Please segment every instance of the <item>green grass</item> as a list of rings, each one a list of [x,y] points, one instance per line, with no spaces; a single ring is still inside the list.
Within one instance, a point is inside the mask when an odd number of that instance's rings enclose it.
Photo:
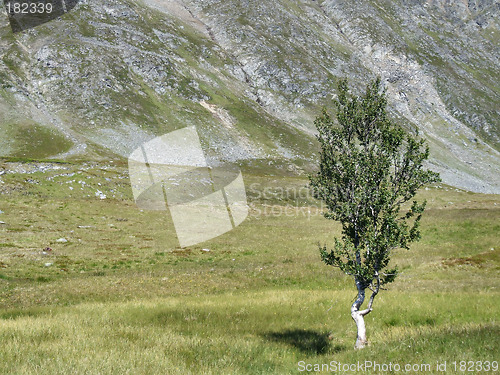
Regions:
[[[28,159],[42,159],[54,156],[67,151],[71,148],[72,142],[67,139],[53,130],[37,124],[31,121],[19,121],[5,125],[9,139],[16,139],[13,151],[9,152],[9,156],[13,158]]]
[[[376,298],[373,311],[366,320],[371,346],[359,352],[353,349],[355,329],[348,310],[355,293],[351,278],[321,263],[316,242],[331,243],[340,226],[320,216],[320,205],[303,191],[307,181],[300,178],[244,174],[252,214],[239,227],[213,240],[184,249],[179,248],[170,218],[162,211],[139,211],[132,200],[125,165],[108,166],[97,164],[58,163],[60,169],[29,174],[9,173],[1,176],[0,230],[0,374],[297,374],[299,361],[322,364],[362,362],[428,364],[466,360],[488,361],[499,360],[500,334],[498,318],[500,312],[499,283],[500,254],[498,242],[500,207],[499,196],[474,194],[447,187],[423,189],[419,196],[429,202],[422,223],[422,240],[409,250],[394,251],[393,261],[403,271],[393,284]],[[102,191],[108,198],[101,200],[94,192]],[[56,242],[60,238],[68,239],[67,243]]]
[[[3,345],[0,368],[3,373],[33,373],[34,369],[41,374],[88,373],[162,373],[259,374],[296,373],[298,362],[303,360],[309,363],[328,363],[333,360],[343,363],[372,360],[404,364],[413,362],[434,364],[448,359],[473,360],[493,360],[498,354],[498,327],[495,322],[495,305],[487,295],[458,294],[430,296],[425,292],[400,297],[395,293],[387,293],[375,317],[367,319],[373,344],[361,353],[352,350],[352,330],[350,318],[343,307],[351,301],[344,291],[283,291],[268,290],[259,292],[231,293],[201,297],[194,296],[115,303],[88,303],[69,308],[39,309],[30,313],[5,315],[0,335]],[[452,304],[460,313],[454,316],[441,305]],[[479,314],[476,304],[468,303],[471,298],[485,308]],[[398,304],[399,308],[389,308],[390,304]],[[391,319],[386,316],[402,316]]]

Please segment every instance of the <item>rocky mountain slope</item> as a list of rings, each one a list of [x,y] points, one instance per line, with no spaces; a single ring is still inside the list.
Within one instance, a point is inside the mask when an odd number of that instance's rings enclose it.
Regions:
[[[195,124],[214,164],[221,160],[282,167],[298,172],[310,169],[314,159],[313,120],[321,107],[330,105],[337,77],[346,76],[360,91],[368,80],[380,75],[388,89],[392,114],[409,128],[418,128],[431,146],[431,168],[441,172],[444,182],[473,191],[500,193],[500,2],[493,0],[367,0],[352,2],[340,0],[106,0],[82,0],[72,11],[53,21],[19,33],[12,34],[6,14],[0,15],[0,156],[19,156],[37,158],[88,159],[125,158],[142,142],[175,129]]]

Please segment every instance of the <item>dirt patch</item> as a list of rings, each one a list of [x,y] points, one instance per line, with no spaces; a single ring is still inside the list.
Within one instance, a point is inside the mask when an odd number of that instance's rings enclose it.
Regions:
[[[187,257],[191,255],[192,254],[192,250],[190,248],[187,248],[183,249],[174,249],[172,252],[172,254],[178,256]]]
[[[208,29],[205,24],[195,17],[189,10],[181,1],[171,0],[144,0],[145,4],[149,6],[172,16],[176,17],[182,21],[186,23],[206,36],[210,37]]]
[[[463,266],[461,265],[470,266],[483,267],[489,264],[496,264],[498,268],[500,264],[500,249],[494,249],[469,257],[461,257],[444,259],[442,263],[445,267]]]

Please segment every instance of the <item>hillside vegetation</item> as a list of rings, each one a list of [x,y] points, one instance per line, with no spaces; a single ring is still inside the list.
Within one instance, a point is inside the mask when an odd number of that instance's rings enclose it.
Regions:
[[[441,173],[446,183],[472,191],[491,193],[500,193],[500,140],[499,35],[500,4],[495,0],[413,1],[394,0],[336,1],[170,0],[85,0],[60,18],[20,33],[12,34],[6,15],[0,17],[0,156],[16,157],[105,160],[113,157],[126,158],[142,142],[175,129],[196,125],[215,163],[221,160],[241,162],[265,160],[285,168],[298,168],[295,172],[310,171],[315,152],[312,121],[322,106],[330,104],[337,79],[346,76],[360,90],[368,80],[380,75],[388,89],[392,114],[410,129],[418,128],[431,145],[432,168]]]

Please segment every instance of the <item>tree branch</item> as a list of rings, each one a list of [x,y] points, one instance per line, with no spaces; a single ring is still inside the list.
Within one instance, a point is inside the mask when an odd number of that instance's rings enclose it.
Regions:
[[[380,279],[379,275],[377,271],[375,271],[376,288],[373,290],[370,288],[372,291],[372,293],[370,297],[367,309],[360,311],[359,312],[360,315],[364,316],[368,314],[373,310],[372,307],[375,296],[377,295],[380,289]]]

